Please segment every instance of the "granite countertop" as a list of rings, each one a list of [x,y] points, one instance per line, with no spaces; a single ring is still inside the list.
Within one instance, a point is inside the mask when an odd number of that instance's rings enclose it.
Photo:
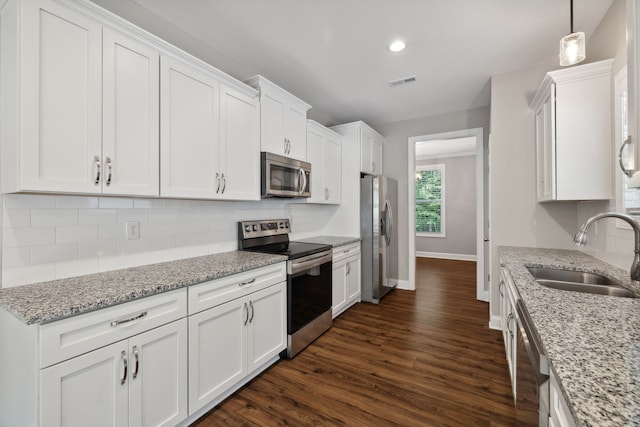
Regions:
[[[352,243],[361,241],[361,238],[357,237],[331,236],[317,236],[300,240],[296,240],[296,241],[308,243],[313,243],[330,245],[333,247],[337,247]]]
[[[4,289],[0,289],[0,305],[27,324],[42,324],[141,298],[223,277],[253,269],[285,261],[286,256],[238,251],[223,253],[149,265],[37,283]]]
[[[526,266],[558,268],[604,274],[619,284],[639,294],[638,284],[630,281],[628,271],[616,267],[578,251],[511,247],[500,247],[498,251],[501,260],[509,271],[522,300],[536,328],[566,400],[577,424],[587,426],[607,426],[640,425],[640,299],[635,299],[556,290],[539,285],[528,272]]]

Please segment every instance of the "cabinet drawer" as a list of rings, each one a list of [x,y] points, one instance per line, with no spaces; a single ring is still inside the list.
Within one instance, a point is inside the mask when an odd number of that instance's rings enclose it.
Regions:
[[[275,284],[286,280],[286,262],[280,263],[252,270],[219,279],[213,280],[189,287],[188,294],[189,315],[205,310]]]
[[[335,263],[352,256],[360,254],[360,242],[356,242],[350,244],[337,247],[333,248],[333,257],[332,261]]]
[[[180,289],[174,291],[153,296],[84,314],[40,326],[40,367],[43,368],[98,348],[187,316],[187,289]]]

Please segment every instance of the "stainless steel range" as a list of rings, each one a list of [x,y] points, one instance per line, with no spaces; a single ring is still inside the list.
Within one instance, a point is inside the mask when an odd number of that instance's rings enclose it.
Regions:
[[[292,358],[332,326],[332,250],[330,245],[289,241],[290,224],[288,219],[273,220],[245,221],[239,222],[239,249],[258,252],[284,255],[288,257],[287,266],[287,326],[288,340],[287,357]]]

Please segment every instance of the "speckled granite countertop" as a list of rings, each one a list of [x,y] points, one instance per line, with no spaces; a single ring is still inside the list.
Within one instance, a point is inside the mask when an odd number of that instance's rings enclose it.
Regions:
[[[284,261],[287,257],[252,252],[235,251],[155,264],[44,282],[4,289],[0,289],[0,305],[27,324],[45,323],[168,291]]]
[[[508,269],[539,334],[553,369],[559,381],[563,394],[578,425],[591,426],[640,426],[640,299],[634,299],[565,291],[547,288],[538,284],[529,273],[525,266],[551,267],[598,273],[608,276],[616,282],[639,293],[638,285],[630,281],[629,272],[599,260],[579,251],[510,247],[500,247],[498,251],[502,261]]]
[[[318,236],[310,238],[295,241],[310,243],[325,244],[330,245],[333,247],[337,247],[348,244],[358,242],[361,240],[359,237],[354,237],[332,236]]]

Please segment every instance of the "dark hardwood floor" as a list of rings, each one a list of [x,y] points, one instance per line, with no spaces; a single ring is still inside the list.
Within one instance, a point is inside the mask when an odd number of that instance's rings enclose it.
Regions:
[[[314,425],[322,426],[515,426],[513,403],[501,334],[488,328],[488,303],[475,301],[475,263],[471,262],[418,258],[416,292],[396,290],[387,295],[379,305],[359,303],[335,320],[332,328],[293,360],[282,360],[224,402],[197,423],[197,427],[220,426]]]

